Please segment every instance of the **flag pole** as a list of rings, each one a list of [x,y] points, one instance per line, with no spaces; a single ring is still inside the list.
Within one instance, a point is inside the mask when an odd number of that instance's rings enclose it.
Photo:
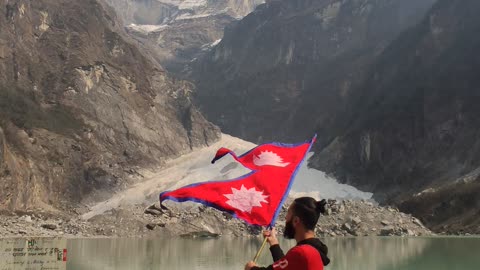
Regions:
[[[267,242],[268,237],[264,237],[264,238],[263,242],[261,246],[257,252],[253,260],[254,263],[256,263],[263,250],[264,249]],[[267,229],[271,231],[273,228],[272,224],[271,226],[270,224]]]
[[[265,237],[261,246],[257,252],[253,260],[254,263],[256,263],[265,246],[267,242],[267,237]]]

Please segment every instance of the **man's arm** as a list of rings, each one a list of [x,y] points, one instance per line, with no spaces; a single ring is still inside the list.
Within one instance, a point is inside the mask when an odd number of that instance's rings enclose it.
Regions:
[[[276,237],[276,232],[275,228],[272,228],[272,230],[268,230],[263,232],[263,236],[268,239],[267,240],[270,245],[270,251],[274,262],[284,257],[284,254],[282,250],[279,245],[278,239]],[[273,265],[271,265],[267,267],[262,267],[256,266],[256,265],[253,261],[246,263],[245,270],[273,270]]]
[[[274,263],[272,266],[272,270],[290,270],[307,269],[307,263],[306,259],[303,254],[298,247],[294,247],[282,258]]]
[[[279,260],[284,257],[284,255],[283,251],[279,245],[280,244],[275,244],[270,247],[270,251],[272,255],[273,261],[275,262]],[[273,265],[271,265],[267,267],[263,267],[255,266],[250,269],[252,270],[273,270]]]
[[[303,254],[299,248],[293,248],[283,257],[276,261],[274,264],[267,267],[260,267],[256,266],[253,262],[249,262],[245,267],[245,270],[290,270],[307,269],[307,262]]]
[[[275,244],[270,247],[270,251],[272,255],[272,257],[274,262],[279,260],[284,257],[284,255],[283,251],[279,245],[280,244]]]

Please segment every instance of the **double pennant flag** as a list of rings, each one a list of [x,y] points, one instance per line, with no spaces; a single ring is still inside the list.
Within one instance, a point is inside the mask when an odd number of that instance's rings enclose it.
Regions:
[[[271,143],[258,146],[238,157],[232,150],[224,148],[218,150],[212,163],[229,154],[237,161],[252,172],[235,179],[220,181],[213,181],[197,183],[183,187],[173,191],[167,191],[160,194],[160,203],[166,200],[172,200],[178,202],[191,201],[201,203],[229,213],[238,218],[252,225],[267,226],[273,226],[290,189],[296,174],[315,140],[315,136],[312,140],[298,144]]]

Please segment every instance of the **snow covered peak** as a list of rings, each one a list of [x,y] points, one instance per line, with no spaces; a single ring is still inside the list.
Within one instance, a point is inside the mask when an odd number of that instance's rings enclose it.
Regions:
[[[126,25],[134,24],[141,25],[154,25],[165,24],[172,21],[206,17],[221,14],[225,14],[238,19],[242,18],[254,10],[256,6],[265,2],[264,0],[106,0],[111,6],[115,8],[117,12],[122,18]]]

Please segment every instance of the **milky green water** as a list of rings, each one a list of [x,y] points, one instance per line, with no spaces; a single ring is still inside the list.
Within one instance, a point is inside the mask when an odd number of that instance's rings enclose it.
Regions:
[[[261,243],[261,239],[251,238],[186,239],[178,238],[161,238],[157,239],[100,239],[68,240],[68,257],[67,269],[82,270],[112,269],[119,270],[149,270],[153,269],[192,270],[218,270],[243,269],[245,263],[253,257]],[[335,270],[394,270],[421,269],[444,270],[480,270],[480,238],[389,238],[332,238],[322,239],[329,246],[329,252],[332,262],[326,269]],[[267,265],[271,263],[270,253],[266,249],[260,260],[260,264]],[[295,244],[291,241],[282,241],[281,246],[286,251]]]

